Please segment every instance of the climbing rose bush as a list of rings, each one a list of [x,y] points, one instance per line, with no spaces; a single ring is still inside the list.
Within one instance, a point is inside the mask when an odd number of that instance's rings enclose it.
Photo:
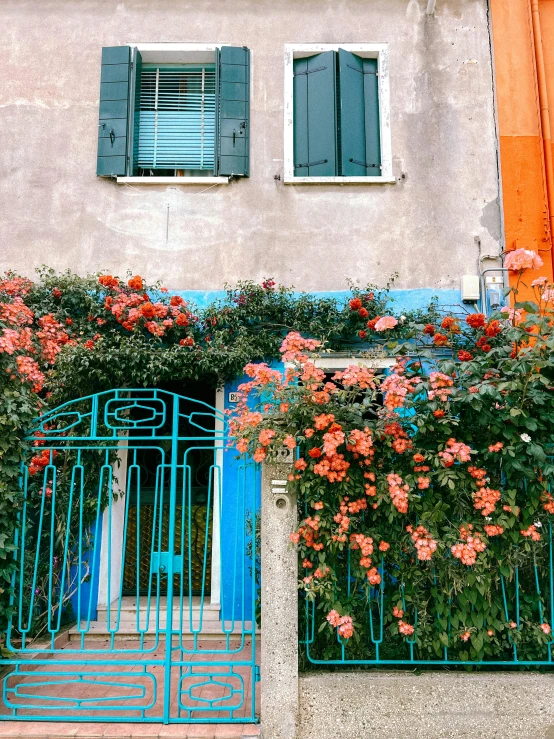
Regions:
[[[554,438],[554,343],[552,286],[535,279],[536,302],[517,303],[517,291],[529,268],[538,266],[539,257],[514,252],[508,263],[518,275],[514,307],[485,318],[484,314],[450,315],[435,323],[409,325],[410,340],[397,343],[395,364],[386,375],[372,368],[370,360],[327,376],[317,365],[316,356],[326,348],[318,341],[291,331],[282,343],[281,354],[287,365],[283,372],[262,362],[244,367],[249,380],[239,387],[240,400],[230,422],[236,449],[260,462],[275,459],[279,449],[293,449],[295,457],[287,484],[298,495],[300,524],[289,536],[299,555],[304,658],[313,659],[408,659],[412,648],[417,659],[454,660],[547,660],[551,646],[552,602],[549,562],[554,495],[550,484],[554,470],[549,446]],[[395,318],[384,315],[370,329],[384,332],[395,329]],[[357,312],[363,306],[353,299],[350,309]],[[439,360],[436,347],[448,355]]]
[[[43,266],[34,281],[9,271],[0,277],[0,555],[0,634],[10,611],[10,585],[13,571],[17,516],[22,504],[21,463],[31,461],[27,504],[38,509],[50,497],[51,485],[38,483],[49,460],[40,450],[41,440],[29,441],[26,437],[35,417],[64,402],[113,388],[175,386],[198,380],[215,386],[241,375],[245,362],[279,356],[280,342],[289,330],[300,330],[315,335],[336,350],[359,339],[360,327],[385,312],[392,281],[384,288],[350,286],[352,298],[361,304],[356,312],[343,299],[300,294],[267,278],[260,284],[242,281],[201,310],[161,286],[129,272],[125,279],[109,274],[80,276],[67,271],[60,274]],[[45,562],[43,583],[36,583],[36,616],[45,618],[50,607],[47,595],[49,573]],[[56,520],[55,552],[64,547],[64,530],[79,530],[71,522]],[[54,456],[59,481],[69,467],[66,453]],[[59,586],[63,556],[55,555],[54,590]],[[68,563],[65,583],[70,591],[76,570]],[[86,509],[84,525],[95,518],[94,506]],[[425,314],[430,317],[436,314],[433,305]]]

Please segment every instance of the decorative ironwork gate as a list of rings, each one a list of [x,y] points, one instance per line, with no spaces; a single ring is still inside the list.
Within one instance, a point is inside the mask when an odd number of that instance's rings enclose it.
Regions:
[[[1,718],[23,720],[150,722],[256,722],[256,683],[259,673],[256,654],[256,608],[258,585],[258,525],[259,472],[252,463],[239,463],[227,447],[225,415],[203,402],[157,389],[121,389],[100,393],[65,404],[41,417],[30,436],[35,444],[21,475],[24,500],[16,542],[16,570],[13,582],[13,612],[5,638],[10,657],[0,661],[13,667],[3,682]]]

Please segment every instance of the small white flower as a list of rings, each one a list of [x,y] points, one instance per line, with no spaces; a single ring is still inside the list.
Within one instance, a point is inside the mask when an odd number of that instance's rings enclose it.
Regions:
[[[406,316],[405,315],[401,315],[400,318],[400,322],[402,322],[402,323],[406,320]]]
[[[534,521],[534,525],[536,528],[540,528],[542,527],[542,523],[540,521],[536,521],[535,523]]]
[[[524,433],[520,435],[521,440],[527,443],[531,441],[531,437],[528,434]]]
[[[492,517],[488,516],[486,517],[485,518],[486,521],[491,521],[492,519]]]

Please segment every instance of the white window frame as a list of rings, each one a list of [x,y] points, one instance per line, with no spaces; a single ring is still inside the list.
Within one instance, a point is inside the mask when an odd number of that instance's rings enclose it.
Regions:
[[[284,183],[293,185],[306,184],[374,184],[395,183],[396,179],[393,175],[390,109],[389,58],[388,43],[351,43],[349,44],[285,44],[284,133]],[[379,116],[380,126],[381,161],[381,176],[331,176],[295,177],[294,173],[293,64],[295,59],[302,58],[327,51],[337,51],[340,48],[365,58],[376,58],[378,63]]]
[[[345,371],[349,366],[353,365],[371,370],[385,370],[394,367],[396,363],[396,359],[392,357],[362,357],[354,356],[350,357],[340,356],[335,356],[331,355],[314,358],[310,358],[317,369],[320,369],[327,373]],[[285,369],[294,368],[296,365],[292,362],[284,362]]]
[[[149,64],[186,63],[214,63],[216,50],[222,46],[231,45],[223,42],[214,44],[180,43],[160,43],[128,42],[129,46],[136,47],[141,54],[144,63]],[[142,176],[117,176],[116,181],[120,184],[126,184],[147,186],[164,185],[173,185],[177,186],[190,185],[225,185],[230,183],[232,177],[226,176],[193,176],[189,177],[167,176],[150,177]]]

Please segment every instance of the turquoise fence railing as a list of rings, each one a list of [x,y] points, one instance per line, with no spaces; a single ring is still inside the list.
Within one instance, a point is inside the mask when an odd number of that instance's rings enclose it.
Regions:
[[[554,545],[552,517],[548,520],[541,528],[541,540],[533,544],[533,554],[518,558],[518,545],[512,545],[512,562],[521,562],[510,569],[500,570],[491,579],[491,586],[483,595],[498,604],[495,616],[495,628],[491,629],[483,613],[469,602],[471,618],[467,624],[460,620],[458,608],[461,604],[467,611],[468,601],[464,592],[455,592],[451,582],[441,582],[428,562],[429,576],[425,585],[399,581],[399,568],[382,558],[375,562],[381,579],[378,585],[370,588],[352,576],[352,559],[357,553],[345,548],[343,557],[334,562],[337,575],[335,594],[353,620],[357,638],[344,639],[327,623],[326,616],[330,608],[328,600],[307,597],[301,592],[299,613],[300,623],[300,652],[304,665],[330,666],[439,666],[520,667],[537,668],[554,667],[552,632],[538,640],[535,631],[543,624],[550,628],[554,621]],[[405,618],[413,628],[413,633],[404,635],[390,628],[395,621],[391,614],[395,606],[402,609]],[[471,649],[474,635],[481,651],[484,639],[489,641],[482,659],[471,659]],[[467,645],[459,637],[467,626],[471,630]],[[425,608],[419,609],[415,602],[424,602]],[[310,570],[300,570],[307,575],[312,574]]]
[[[66,404],[39,418],[29,437],[36,444],[22,470],[23,505],[17,534],[12,599],[13,613],[7,629],[3,664],[12,669],[2,682],[0,718],[14,720],[216,723],[255,722],[258,669],[256,650],[257,548],[252,536],[256,529],[260,474],[255,465],[237,461],[227,446],[225,415],[205,403],[160,390],[120,389],[90,396]]]

